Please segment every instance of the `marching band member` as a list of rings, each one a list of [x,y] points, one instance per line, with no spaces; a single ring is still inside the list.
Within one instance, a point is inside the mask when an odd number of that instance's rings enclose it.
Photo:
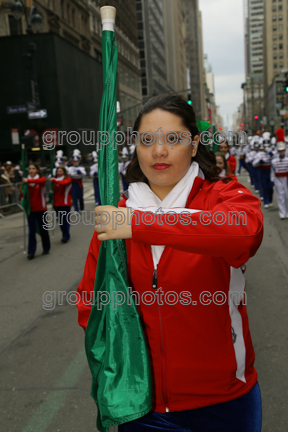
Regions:
[[[228,177],[234,180],[238,181],[237,177],[233,174],[231,172],[229,169],[227,162],[227,161],[223,152],[216,152],[215,155],[216,160],[216,164],[221,170],[221,172],[219,174],[220,177]]]
[[[236,165],[237,164],[236,159],[234,156],[229,153],[229,146],[227,141],[226,141],[219,146],[219,150],[225,154],[225,156],[230,172],[235,175]]]
[[[277,143],[278,157],[274,158],[271,163],[272,165],[271,176],[271,180],[274,182],[277,199],[279,210],[279,215],[282,220],[288,217],[288,157],[285,156],[286,144],[281,141]]]
[[[60,165],[63,166],[64,159],[63,158],[63,152],[62,150],[58,150],[56,153],[56,157],[55,166],[53,169],[53,175],[55,178],[56,174],[56,170]]]
[[[97,152],[93,150],[92,155],[94,164],[90,167],[90,177],[94,178],[93,179],[94,192],[95,202],[99,204],[97,205],[101,205],[100,193],[99,188],[98,169],[98,159]]]
[[[119,163],[119,172],[121,176],[123,188],[123,191],[127,190],[129,185],[128,184],[126,180],[126,171],[129,164],[130,164],[129,155],[128,151],[126,147],[124,147],[122,151],[122,162]]]
[[[273,196],[273,185],[270,179],[271,163],[271,157],[263,146],[262,142],[259,146],[259,150],[255,156],[252,164],[254,168],[258,168],[259,184],[260,189],[263,195],[264,207],[267,208],[272,206]]]
[[[140,418],[120,425],[119,432],[174,431],[200,432],[204,431],[239,432],[261,432],[261,399],[254,362],[255,356],[251,339],[245,302],[239,299],[216,304],[206,298],[204,304],[199,300],[204,292],[211,297],[220,291],[227,299],[236,289],[243,300],[245,280],[241,266],[255,254],[261,243],[263,235],[263,219],[259,199],[238,182],[219,178],[214,156],[199,141],[199,134],[193,109],[184,98],[177,95],[159,95],[148,100],[141,110],[133,129],[140,134],[133,158],[127,170],[129,187],[118,207],[100,206],[95,209],[96,217],[95,233],[91,241],[82,280],[78,288],[79,300],[77,304],[79,315],[79,324],[86,330],[91,308],[84,299],[94,292],[94,283],[98,257],[101,242],[111,239],[126,239],[128,277],[131,288],[139,299],[136,305],[141,317],[149,351],[153,384],[153,400],[152,411]],[[147,145],[145,130],[155,134],[160,127],[165,131],[184,131],[190,134],[194,142],[183,146],[180,141],[172,146],[165,140],[156,139],[153,144]],[[228,216],[229,212],[246,213],[247,221],[243,224],[215,223],[207,223],[202,211],[211,221],[216,213]],[[183,222],[180,217],[168,222],[166,212],[186,212],[188,221]],[[122,211],[124,222],[115,229],[112,224],[113,211]],[[110,221],[101,225],[102,212],[109,213]],[[143,302],[143,295],[148,292],[156,301]],[[184,288],[188,301],[177,301]],[[171,301],[166,294],[176,294]],[[147,224],[145,214],[150,216]],[[134,212],[131,220],[131,208]]]
[[[70,226],[69,222],[67,218],[69,212],[71,208],[71,187],[72,179],[68,175],[66,168],[62,166],[56,167],[56,178],[51,178],[51,180],[54,184],[54,207],[58,215],[58,219],[62,233],[62,243],[67,243],[70,238]]]
[[[80,206],[80,210],[83,211],[84,210],[83,189],[83,185],[82,180],[83,178],[86,174],[85,168],[79,165],[80,161],[80,157],[78,156],[74,156],[72,161],[73,165],[68,169],[69,176],[71,177],[72,181],[72,194],[73,204],[75,211],[79,212],[78,201],[79,199]]]
[[[249,149],[246,154],[246,166],[249,174],[251,187],[254,188],[255,188],[255,184],[254,173],[252,167],[252,163],[254,158],[256,154],[253,142],[251,142],[250,146],[249,144]]]
[[[30,213],[28,217],[29,234],[28,243],[28,253],[27,258],[30,260],[34,259],[37,246],[36,233],[38,223],[43,249],[42,255],[48,255],[50,248],[50,239],[48,230],[44,229],[43,224],[44,213],[47,211],[46,198],[46,178],[42,174],[38,166],[32,163],[31,163],[28,170],[29,174],[27,178],[23,177],[22,182],[28,184],[28,188],[30,201]]]

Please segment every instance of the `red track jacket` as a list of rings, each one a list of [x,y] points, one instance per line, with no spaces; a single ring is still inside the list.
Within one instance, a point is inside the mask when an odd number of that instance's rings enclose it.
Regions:
[[[41,211],[45,211],[47,210],[46,199],[46,178],[43,176],[37,179],[28,179],[27,181],[29,193],[30,201],[30,208],[31,212]]]
[[[254,367],[254,353],[248,323],[245,301],[237,305],[219,304],[215,292],[222,292],[228,296],[232,292],[243,292],[245,288],[245,279],[241,267],[255,254],[261,243],[263,235],[263,216],[260,209],[260,200],[241,184],[233,180],[226,184],[221,181],[215,183],[196,177],[185,208],[198,209],[205,211],[192,214],[186,226],[180,220],[173,224],[165,221],[165,215],[157,214],[154,224],[146,225],[139,216],[144,213],[138,211],[132,221],[132,239],[126,240],[129,281],[131,287],[141,295],[145,292],[158,292],[158,300],[150,305],[141,301],[137,307],[141,317],[150,355],[154,385],[153,411],[159,412],[187,410],[219,403],[235,399],[250,391],[257,381],[257,373]],[[82,291],[90,292],[94,290],[95,274],[100,243],[95,232],[89,250],[82,280],[78,288],[81,300],[78,305],[79,315],[79,324],[86,329],[91,307],[82,303]],[[157,268],[157,290],[152,287],[152,279],[155,272],[150,245],[166,245]],[[228,224],[229,212],[246,212],[247,224]],[[165,300],[164,294],[172,291],[179,296],[179,301],[174,304],[175,294]],[[219,218],[217,224],[212,223],[217,214]],[[228,220],[221,225],[221,215]],[[118,204],[124,207],[126,198]],[[163,296],[159,294],[161,287]]]
[[[52,179],[52,181],[54,184],[54,206],[56,207],[61,206],[67,206],[71,207],[71,188],[72,178],[68,177],[62,180]]]

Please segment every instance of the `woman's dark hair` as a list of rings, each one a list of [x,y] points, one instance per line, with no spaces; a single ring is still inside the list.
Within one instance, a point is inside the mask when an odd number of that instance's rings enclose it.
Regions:
[[[43,176],[42,172],[37,164],[33,163],[29,163],[28,168],[28,170],[31,165],[35,167],[37,171],[37,172],[41,178]]]
[[[192,106],[188,104],[184,98],[178,95],[170,94],[166,94],[153,97],[146,102],[142,108],[134,124],[133,131],[138,131],[140,127],[141,121],[143,116],[157,109],[160,109],[174,114],[181,118],[184,126],[189,130],[192,136],[192,139],[199,134],[194,110]],[[206,178],[212,182],[223,180],[223,178],[219,177],[220,170],[216,165],[215,158],[205,146],[199,143],[198,149],[196,155],[190,160],[198,163]],[[141,170],[138,159],[136,148],[135,150],[132,159],[127,169],[127,173],[126,178],[128,183],[137,182],[144,182],[148,184],[148,180]]]
[[[66,169],[63,165],[59,165],[56,169],[56,175],[57,177],[57,173],[58,169],[62,169],[64,173],[64,177],[66,178],[68,177],[68,173]]]

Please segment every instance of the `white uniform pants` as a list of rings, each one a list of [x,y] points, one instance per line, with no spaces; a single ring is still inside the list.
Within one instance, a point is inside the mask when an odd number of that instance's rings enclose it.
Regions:
[[[279,210],[279,215],[281,218],[284,217],[288,217],[288,192],[287,177],[275,177],[274,181]]]

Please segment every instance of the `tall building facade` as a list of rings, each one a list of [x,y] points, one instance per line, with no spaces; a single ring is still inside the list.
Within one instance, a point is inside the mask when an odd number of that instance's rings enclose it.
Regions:
[[[43,21],[40,32],[43,33],[52,32],[57,34],[84,51],[90,53],[91,46],[90,39],[88,0],[78,0],[74,1],[62,0],[58,1],[54,0],[28,0],[25,2],[28,14],[31,6],[36,6],[38,12],[41,16]],[[2,0],[0,11],[0,36],[11,36],[25,34],[26,30],[26,22],[24,14],[20,20],[16,20],[11,13],[11,7],[14,2],[13,0]]]
[[[199,8],[198,0],[185,0],[186,12],[186,30],[187,52],[187,62],[190,73],[190,83],[192,104],[198,119],[207,119],[207,113],[205,99],[205,79],[204,58],[203,47],[202,24],[202,17]]]
[[[243,94],[243,117],[244,129],[251,133],[255,133],[260,130],[260,121],[265,114],[264,99],[264,4],[265,0],[243,0],[244,10],[244,35],[245,57],[245,70],[246,82],[242,84]],[[256,115],[259,119],[254,119]]]
[[[186,50],[185,17],[185,3],[181,0],[165,0],[163,4],[164,18],[165,41],[166,57],[167,85],[171,92],[180,92],[183,97],[187,98],[187,91],[187,69]]]
[[[140,55],[141,79],[143,100],[146,100],[154,95],[167,92],[168,91],[167,84],[166,59],[165,56],[166,51],[165,46],[165,36],[163,10],[163,0],[136,0],[139,53]]]
[[[244,41],[245,61],[245,78],[247,81],[248,76],[250,72],[250,59],[249,40],[249,26],[248,7],[248,1],[250,0],[243,0],[243,4],[244,8],[243,7],[244,15]]]
[[[275,1],[271,0],[265,0],[264,42],[265,83],[268,87],[272,84],[274,77],[279,75],[283,69],[286,69],[288,65],[288,15],[287,17],[288,9],[288,0]]]
[[[264,64],[263,59],[263,36],[264,14],[264,0],[248,0],[248,33],[249,37],[248,41],[249,57],[249,61],[248,76],[252,77],[257,81],[263,80],[263,68]]]
[[[277,123],[278,127],[282,120],[279,112],[286,106],[286,94],[282,80],[285,80],[285,75],[281,76],[283,70],[288,69],[288,19],[287,15],[288,11],[288,0],[265,0],[264,41],[264,77],[265,99],[266,114],[271,125]]]
[[[41,33],[56,33],[64,39],[100,62],[102,62],[102,48],[101,41],[102,29],[100,13],[100,7],[106,5],[106,0],[26,0],[26,6],[37,6],[37,11],[42,17]],[[117,7],[115,33],[119,51],[118,58],[118,98],[120,111],[125,111],[118,117],[120,129],[126,130],[127,126],[132,126],[137,115],[142,101],[141,74],[139,58],[138,37],[135,0],[125,0],[125,8],[120,8],[118,0],[109,0],[109,5]],[[24,14],[20,20],[15,20],[11,12],[11,6],[15,0],[1,0],[0,5],[0,36],[24,35],[26,31],[26,24]],[[28,13],[30,9],[26,8]]]

